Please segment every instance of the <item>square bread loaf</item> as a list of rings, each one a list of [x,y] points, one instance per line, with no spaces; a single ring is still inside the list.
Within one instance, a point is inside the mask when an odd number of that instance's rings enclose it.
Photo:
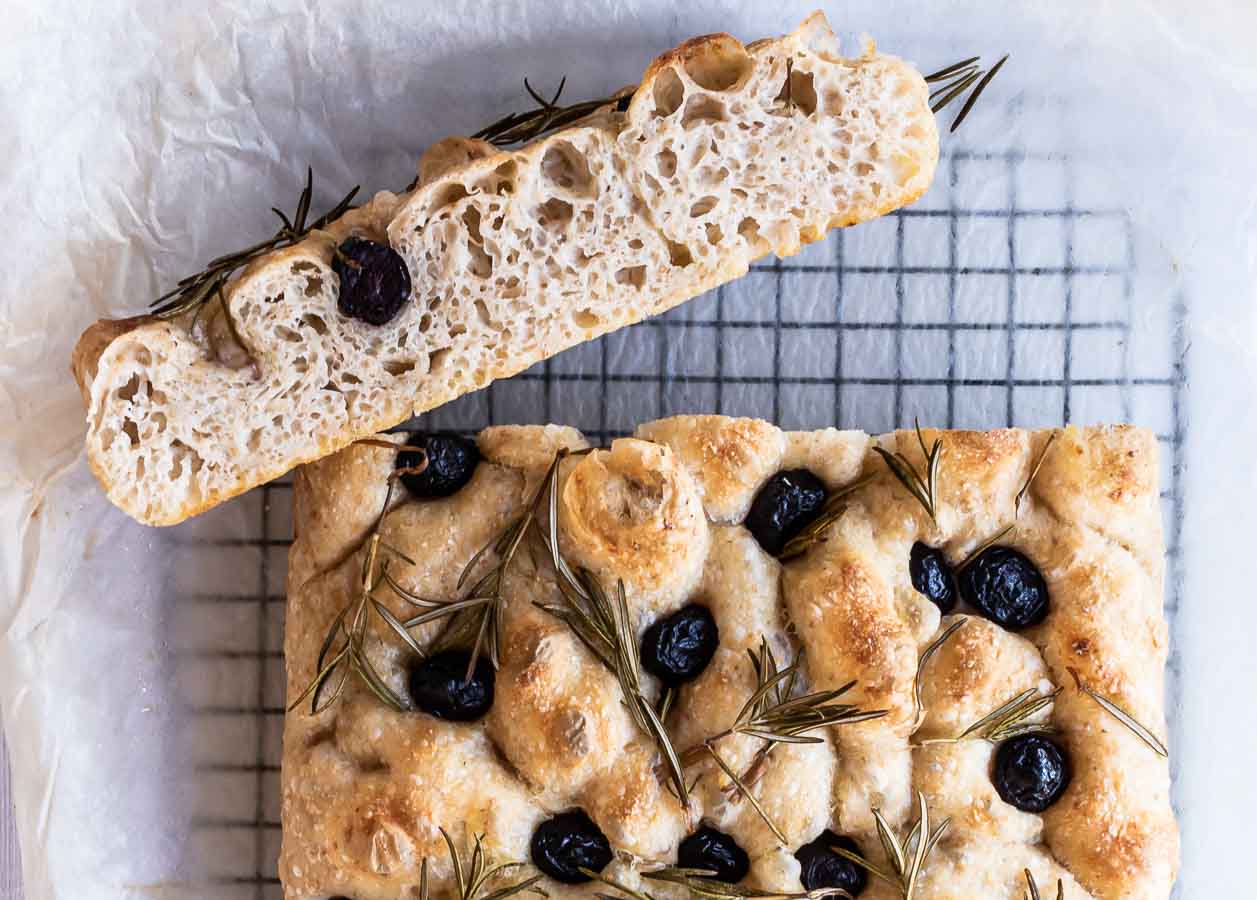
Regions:
[[[83,333],[72,363],[87,409],[86,458],[114,504],[144,524],[170,525],[305,463],[530,366],[568,347],[657,314],[743,274],[765,254],[792,255],[833,228],[859,223],[909,204],[928,188],[937,164],[938,134],[922,75],[901,60],[866,47],[858,56],[844,57],[825,17],[815,14],[789,35],[744,45],[725,33],[692,39],[654,60],[635,89],[572,125],[511,151],[462,137],[437,142],[421,159],[416,183],[399,194],[384,191],[299,242],[259,257],[204,306],[173,317],[100,321]],[[351,240],[378,265],[379,309],[349,304],[342,274],[366,265],[348,249]]]
[[[1178,867],[1178,837],[1158,735],[1165,735],[1163,677],[1167,651],[1156,437],[1127,425],[1050,431],[786,432],[760,420],[681,415],[647,424],[605,449],[591,449],[578,431],[560,426],[490,427],[476,437],[386,435],[298,470],[285,638],[290,703],[284,730],[281,878],[287,900],[483,897],[517,886],[555,896],[671,897],[770,894],[1022,900],[1032,878],[1044,898],[1168,898]],[[609,610],[607,645],[575,626],[579,606]],[[911,829],[925,811],[936,842],[919,855]],[[903,879],[879,834],[879,824],[906,849]],[[472,861],[521,864],[473,878]]]

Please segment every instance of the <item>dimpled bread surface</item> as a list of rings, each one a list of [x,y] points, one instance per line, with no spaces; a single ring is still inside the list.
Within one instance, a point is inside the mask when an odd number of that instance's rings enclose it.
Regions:
[[[786,839],[784,847],[749,803],[729,798],[728,780],[708,757],[685,770],[694,787],[689,815],[664,785],[656,746],[637,730],[615,678],[562,622],[536,606],[561,600],[545,549],[526,544],[506,571],[496,698],[486,717],[470,723],[445,722],[419,711],[394,712],[353,677],[330,709],[310,716],[307,702],[284,720],[282,878],[287,900],[416,898],[424,858],[435,897],[452,891],[452,869],[439,826],[467,853],[477,834],[496,859],[528,862],[531,832],[552,814],[579,807],[601,828],[616,854],[604,874],[663,898],[684,894],[639,874],[676,861],[676,845],[701,822],[732,835],[752,859],[747,887],[786,892],[802,890],[795,850],[827,829],[853,837],[873,863],[886,867],[872,816],[877,808],[901,835],[915,816],[916,792],[923,794],[934,822],[950,816],[951,825],[924,865],[916,898],[1023,898],[1028,868],[1045,896],[1104,900],[1168,898],[1178,865],[1178,833],[1170,805],[1168,764],[1075,686],[1069,668],[1157,734],[1164,734],[1163,675],[1166,657],[1156,439],[1139,428],[1112,426],[1060,430],[1018,511],[1014,500],[1051,437],[1048,431],[924,432],[943,443],[935,524],[871,449],[878,445],[924,464],[915,433],[874,436],[851,431],[784,432],[762,421],[711,416],[680,416],[642,425],[634,436],[562,461],[557,478],[557,531],[564,556],[608,584],[622,580],[635,633],[691,602],[705,603],[719,626],[719,646],[705,671],[680,689],[665,724],[678,753],[729,727],[756,683],[746,652],[766,640],[781,661],[802,650],[801,692],[857,683],[844,700],[888,712],[882,719],[824,729],[821,744],[778,744],[753,792]],[[502,426],[478,435],[483,458],[467,486],[445,500],[417,499],[397,489],[380,526],[381,539],[416,564],[389,553],[389,573],[413,594],[449,600],[471,556],[522,512],[558,449],[589,447],[577,430],[553,426]],[[324,636],[337,613],[357,595],[366,538],[379,517],[395,452],[356,444],[297,473],[285,645],[290,699],[311,682]],[[909,582],[908,553],[916,540],[940,548],[956,564],[1015,520],[1016,529],[999,539],[1034,560],[1048,584],[1051,608],[1043,623],[1013,634],[964,607],[946,617]],[[1073,783],[1041,816],[1020,811],[1001,800],[989,775],[995,746],[981,739],[939,744],[1028,687],[1062,692],[1040,715],[1072,758]],[[778,470],[807,467],[832,491],[868,474],[874,479],[848,496],[842,514],[804,554],[783,563],[764,552],[742,521],[757,490]],[[371,617],[364,650],[389,687],[404,698],[414,654],[378,616]],[[719,742],[722,757],[738,772],[750,763],[759,739],[738,735]],[[960,614],[968,620],[922,667],[920,715],[912,695],[920,655]],[[592,897],[606,886],[543,881],[552,897]],[[862,898],[892,900],[899,891],[873,878]],[[413,608],[385,589],[375,595],[400,618]],[[431,644],[440,624],[412,629],[419,646]],[[660,685],[644,673],[646,693],[656,699]]]

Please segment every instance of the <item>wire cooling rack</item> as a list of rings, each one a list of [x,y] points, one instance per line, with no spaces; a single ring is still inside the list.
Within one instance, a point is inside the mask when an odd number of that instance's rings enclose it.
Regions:
[[[1172,626],[1179,609],[1184,417],[1186,304],[1181,298],[1152,306],[1136,302],[1141,252],[1132,222],[1123,210],[1088,202],[1086,163],[1050,154],[956,152],[944,156],[931,194],[911,209],[836,234],[788,260],[755,266],[747,276],[659,317],[572,350],[424,417],[416,426],[472,433],[490,424],[552,421],[576,426],[600,443],[629,432],[640,421],[681,412],[712,412],[763,417],[788,428],[849,427],[876,433],[913,424],[981,428],[1129,420],[1156,429],[1162,446],[1162,479],[1168,560],[1167,607]],[[188,755],[197,769],[189,787],[197,813],[188,854],[192,870],[210,873],[213,897],[278,900],[279,768],[284,699],[282,640],[286,555],[291,533],[291,484],[271,483],[238,501],[228,537],[213,537],[212,515],[197,539],[196,552],[217,554],[214,566],[228,586],[209,594],[180,590],[172,630],[180,648],[173,663],[189,704]],[[1170,709],[1176,707],[1178,658],[1169,665]],[[990,206],[965,205],[960,200],[977,194]],[[239,529],[240,508],[249,524],[243,537]]]

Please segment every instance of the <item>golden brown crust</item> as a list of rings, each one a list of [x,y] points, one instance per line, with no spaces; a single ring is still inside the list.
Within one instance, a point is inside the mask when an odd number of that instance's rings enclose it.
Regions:
[[[1069,668],[1162,734],[1165,628],[1160,609],[1159,526],[1147,497],[1156,494],[1156,444],[1146,433],[1131,429],[1083,428],[1058,438],[1040,470],[1059,473],[1042,486],[1036,479],[1014,521],[1014,502],[1051,432],[925,432],[944,441],[938,524],[930,521],[857,432],[787,434],[744,420],[681,417],[643,425],[638,435],[658,435],[668,446],[631,438],[567,461],[561,470],[559,539],[565,553],[628,585],[629,609],[638,631],[684,602],[707,605],[720,630],[720,646],[703,674],[679,690],[666,725],[678,752],[730,727],[755,684],[745,653],[766,639],[780,661],[802,649],[805,690],[857,683],[843,700],[888,710],[885,718],[831,729],[818,744],[778,747],[756,784],[756,797],[787,838],[783,848],[750,804],[731,801],[729,780],[706,755],[688,768],[694,803],[690,820],[659,778],[656,748],[635,729],[615,679],[561,623],[534,605],[559,599],[545,554],[521,551],[505,582],[502,657],[495,704],[482,723],[452,726],[417,712],[394,714],[354,683],[336,707],[316,719],[290,713],[285,731],[283,881],[289,899],[343,893],[365,900],[397,896],[415,885],[417,859],[429,855],[439,885],[450,877],[433,828],[474,822],[496,854],[525,860],[531,829],[549,813],[577,806],[586,810],[620,852],[613,871],[630,885],[652,861],[670,862],[677,843],[699,819],[733,835],[752,858],[751,884],[781,892],[801,889],[793,850],[827,828],[855,837],[864,852],[881,862],[872,809],[900,829],[912,818],[917,790],[925,794],[935,821],[950,815],[952,825],[928,863],[915,897],[1023,897],[1025,867],[1050,897],[1059,877],[1069,900],[1168,898],[1179,852],[1166,763],[1074,686]],[[469,486],[444,502],[403,500],[385,519],[383,539],[420,563],[392,568],[410,591],[450,599],[465,560],[517,513],[557,447],[585,445],[571,430],[502,427],[480,435],[486,457]],[[286,638],[290,695],[309,680],[321,635],[359,577],[362,550],[322,574],[312,574],[315,506],[378,496],[388,463],[357,447],[302,474]],[[700,485],[734,485],[742,493],[772,468],[828,461],[849,477],[875,475],[809,552],[784,564],[766,555],[742,523],[710,523],[700,501]],[[965,609],[946,617],[912,588],[906,564],[913,541],[939,545],[955,563],[1012,520],[1017,528],[1000,540],[1030,556],[1047,580],[1052,607],[1044,624],[1015,635]],[[989,776],[996,747],[982,739],[950,740],[1003,701],[1027,688],[1062,691],[1039,715],[1070,755],[1075,779],[1043,816],[1019,811],[1002,801]],[[372,626],[372,659],[396,690],[403,691],[407,653],[386,626]],[[722,758],[739,772],[752,763],[758,740],[735,735],[717,743]],[[962,614],[969,618],[921,671],[921,713],[912,699],[919,655]],[[915,434],[903,432],[872,439],[920,463]],[[359,531],[321,522],[328,543],[362,540]],[[564,897],[591,896],[591,886],[554,887]],[[756,477],[739,480],[730,458],[742,459]],[[893,891],[875,882],[865,896],[892,899]],[[1112,522],[1123,522],[1133,544],[1114,539]],[[421,645],[433,639],[434,627],[413,630]],[[1061,496],[1067,482],[1083,495]]]
[[[85,406],[91,407],[90,387],[96,376],[99,361],[106,348],[118,337],[132,330],[157,320],[154,316],[143,315],[122,319],[100,319],[87,328],[77,341],[71,357],[71,370],[79,387]]]

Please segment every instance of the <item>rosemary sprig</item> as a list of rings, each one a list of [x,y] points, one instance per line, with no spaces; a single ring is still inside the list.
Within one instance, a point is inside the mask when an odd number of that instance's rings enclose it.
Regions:
[[[536,604],[541,608],[563,621],[609,670],[616,675],[626,705],[639,729],[653,741],[659,750],[672,787],[683,806],[689,807],[689,791],[681,764],[661,719],[642,688],[640,662],[636,637],[628,610],[624,584],[619,580],[614,603],[606,594],[597,581],[587,570],[581,569],[570,577],[562,572],[568,567],[559,559],[555,567],[560,570],[560,588],[565,604]],[[557,549],[557,540],[551,539],[550,546]]]
[[[200,307],[208,300],[217,297],[221,303],[234,337],[239,341],[234,325],[227,311],[223,289],[235,272],[257,258],[273,250],[294,245],[302,240],[312,231],[324,228],[351,208],[351,204],[359,189],[355,187],[332,208],[312,222],[307,223],[313,192],[313,170],[308,167],[306,185],[299,198],[296,209],[291,219],[276,207],[271,208],[283,223],[274,236],[241,250],[212,259],[200,272],[180,279],[176,286],[152,302],[152,315],[162,318],[172,318],[194,309],[200,312]]]
[[[382,580],[375,573],[377,558],[382,545],[377,526],[368,541],[358,596],[336,616],[325,638],[317,660],[315,677],[288,707],[288,712],[296,709],[308,697],[311,701],[310,714],[315,715],[329,707],[342,693],[350,673],[356,674],[367,688],[389,707],[400,712],[408,709],[408,703],[391,690],[369,660],[365,648],[365,637],[369,618],[368,610],[373,608],[378,612],[384,608],[371,596]],[[337,670],[341,672],[330,697],[320,705],[323,693]],[[381,520],[391,498],[393,480],[390,481],[381,516]],[[335,653],[328,657],[338,638],[344,639]],[[406,634],[407,643],[417,648],[411,637]],[[392,625],[396,620],[390,615],[385,621]]]
[[[1036,882],[1029,868],[1023,870],[1025,878],[1027,882],[1028,892],[1025,896],[1027,900],[1041,900],[1041,896]],[[1056,894],[1057,900],[1064,900],[1065,896],[1063,880],[1058,878],[1057,883],[1057,890]]]
[[[557,484],[559,464],[569,451],[560,449],[538,490],[538,496],[548,496],[548,534],[541,533],[542,540],[550,554],[563,600],[562,604],[537,603],[538,607],[562,620],[598,659],[617,677],[625,703],[639,729],[655,743],[663,760],[671,786],[683,807],[689,808],[689,791],[680,761],[659,715],[642,688],[639,652],[633,625],[628,609],[624,583],[618,581],[614,603],[607,595],[592,573],[582,568],[574,571],[561,555],[558,534]]]
[[[924,718],[924,710],[921,694],[923,675],[925,667],[932,656],[959,630],[968,623],[968,617],[961,617],[954,622],[936,639],[924,650],[920,656],[913,686],[913,690],[915,713],[915,723],[914,728],[919,727]]]
[[[955,567],[954,571],[958,574],[966,570],[982,552],[991,547],[1015,530],[1016,526],[1015,522],[1006,526],[982,542],[972,551]]]
[[[762,775],[771,752],[780,743],[820,743],[824,739],[809,732],[833,725],[850,724],[886,716],[886,710],[864,711],[853,705],[832,702],[853,687],[854,681],[834,690],[815,692],[792,698],[801,665],[800,655],[786,669],[780,669],[767,640],[761,637],[759,651],[747,650],[756,678],[756,687],[729,728],[686,750],[680,757],[682,766],[687,768],[709,754],[729,779],[730,784],[726,791],[734,803],[744,795],[769,828],[783,845],[787,843],[783,833],[752,793],[751,788]],[[759,738],[763,742],[740,777],[715,748],[719,742],[736,734]]]
[[[494,863],[483,846],[483,835],[476,835],[469,865],[464,864],[453,840],[443,827],[438,827],[448,849],[454,873],[458,900],[500,900],[525,891],[545,897],[550,896],[542,889],[535,886],[543,876],[539,873],[519,882],[498,888],[482,896],[482,892],[486,884],[496,877],[512,869],[523,867],[526,863],[514,861]],[[419,900],[428,900],[427,857],[421,864]]]
[[[1030,718],[1051,704],[1060,692],[1060,688],[1041,696],[1036,688],[1031,688],[1013,698],[967,728],[958,738],[962,740],[971,736],[978,736],[995,743],[1023,734],[1050,731],[1050,725],[1028,722]]]
[[[875,476],[870,475],[858,479],[838,489],[828,496],[818,516],[801,531],[786,543],[779,558],[784,561],[801,555],[820,540],[825,531],[840,517],[846,505],[845,501],[849,495],[874,480]]]
[[[914,746],[936,744],[957,743],[970,738],[977,738],[996,743],[1024,734],[1049,732],[1053,728],[1048,724],[1027,721],[1033,716],[1051,704],[1062,690],[1058,688],[1047,694],[1040,694],[1036,688],[1028,688],[972,724],[960,734],[952,738],[936,738],[923,740]]]
[[[874,865],[861,855],[838,845],[830,846],[833,851],[865,869],[874,876],[888,883],[899,891],[903,900],[913,900],[914,893],[926,860],[950,823],[950,819],[945,819],[931,830],[927,805],[923,793],[917,792],[919,815],[906,836],[901,840],[891,828],[878,808],[872,809],[880,841],[890,866],[889,872]]]
[[[389,687],[370,662],[365,650],[365,639],[369,618],[368,612],[371,608],[414,650],[422,656],[423,652],[402,622],[374,598],[374,591],[389,578],[386,571],[376,574],[376,563],[381,549],[391,552],[412,563],[405,555],[383,543],[380,530],[389,507],[396,482],[403,472],[421,472],[428,466],[425,455],[420,464],[390,473],[384,501],[367,541],[358,594],[334,619],[321,647],[317,660],[315,677],[288,707],[288,711],[294,710],[309,697],[311,701],[310,715],[315,715],[330,706],[342,693],[350,673],[357,674],[363,682],[382,702],[399,712],[408,709],[408,704]],[[339,670],[340,674],[330,697],[320,705],[320,701],[333,676]],[[333,653],[338,638],[342,639],[339,648]],[[404,449],[397,445],[389,444],[390,449]],[[423,452],[422,448],[409,448]]]
[[[670,866],[641,874],[644,879],[679,885],[687,889],[691,896],[703,900],[820,900],[827,897],[850,898],[850,894],[838,888],[821,888],[810,891],[792,892],[773,892],[714,879],[712,870],[675,867]]]
[[[952,133],[961,125],[986,87],[1008,60],[1010,55],[1006,54],[989,70],[984,72],[979,65],[980,56],[968,58],[925,76],[926,84],[941,84],[930,93],[931,112],[937,113],[962,95],[976,82],[949,129]]]
[[[1023,485],[1016,496],[1014,505],[1015,517],[1019,515],[1020,507],[1028,493],[1058,435],[1058,431],[1053,431],[1046,442],[1043,449]]]
[[[777,743],[811,744],[823,742],[823,738],[809,733],[817,729],[840,724],[849,724],[881,718],[887,714],[887,710],[862,710],[858,706],[833,702],[857,684],[854,680],[836,689],[814,692],[795,697],[791,696],[801,668],[800,655],[785,669],[779,669],[774,655],[766,640],[762,638],[759,652],[747,650],[756,674],[757,687],[744,704],[731,727],[706,739],[702,744],[711,745],[736,734],[760,738],[765,744],[759,752],[766,755]],[[701,745],[686,752],[692,760],[705,748]]]
[[[558,102],[566,85],[566,76],[560,82],[554,95],[548,100],[534,90],[527,78],[523,79],[525,90],[538,105],[535,109],[509,114],[472,135],[474,139],[485,140],[497,146],[503,146],[530,141],[546,133],[566,126],[594,112],[605,105],[616,103],[617,111],[622,112],[626,109],[633,92],[615,94],[603,98],[581,102],[567,106],[559,106]]]
[[[779,826],[775,823],[747,785],[720,755],[712,744],[708,743],[704,745],[710,755],[736,788],[740,795],[745,797],[783,847],[787,845],[787,839]]]
[[[985,550],[996,544],[1016,529],[1021,505],[1028,493],[1056,438],[1057,433],[1053,431],[1014,500],[1014,521],[1004,527],[981,543],[962,560],[955,568],[956,573],[962,572]]]
[[[1115,702],[1099,693],[1084,683],[1076,669],[1070,667],[1068,670],[1073,678],[1078,689],[1089,697],[1161,757],[1168,758],[1169,752],[1167,747],[1152,731],[1141,724],[1128,712]]]
[[[481,656],[486,654],[495,670],[499,664],[501,613],[504,601],[503,592],[506,573],[535,523],[548,484],[557,472],[558,463],[566,451],[557,454],[541,484],[526,503],[524,511],[477,551],[464,567],[455,588],[462,592],[458,599],[449,601],[425,598],[407,590],[395,580],[385,567],[382,578],[398,597],[425,611],[398,624],[405,630],[439,619],[446,619],[446,625],[433,641],[433,650],[468,645],[472,647],[466,677],[469,681]],[[471,577],[481,562],[491,556],[496,560],[487,572],[473,582]]]
[[[398,711],[405,711],[409,705],[390,689],[368,660],[364,647],[369,609],[374,609],[384,622],[394,629],[402,640],[421,657],[424,653],[407,629],[414,626],[401,622],[372,595],[384,580],[395,584],[387,572],[387,565],[382,565],[380,576],[376,575],[376,562],[381,548],[413,565],[414,561],[399,550],[382,542],[380,530],[389,507],[396,482],[404,474],[420,474],[426,469],[428,463],[425,448],[375,439],[361,439],[356,442],[397,451],[410,450],[422,454],[419,464],[394,471],[389,476],[384,501],[366,543],[367,550],[360,579],[358,596],[341,610],[333,621],[318,653],[315,677],[288,707],[288,712],[296,709],[307,697],[311,699],[310,715],[314,715],[326,709],[340,696],[351,673],[357,674],[368,688],[387,705]],[[339,676],[330,696],[320,705],[324,693],[337,671]],[[334,654],[331,650],[339,638],[344,639]]]
[[[872,449],[881,456],[892,473],[918,502],[924,507],[933,522],[937,523],[937,481],[943,446],[941,438],[936,438],[931,447],[927,449],[918,421],[915,425],[916,435],[926,462],[925,475],[920,474],[911,462],[900,453],[888,451],[875,445]]]

